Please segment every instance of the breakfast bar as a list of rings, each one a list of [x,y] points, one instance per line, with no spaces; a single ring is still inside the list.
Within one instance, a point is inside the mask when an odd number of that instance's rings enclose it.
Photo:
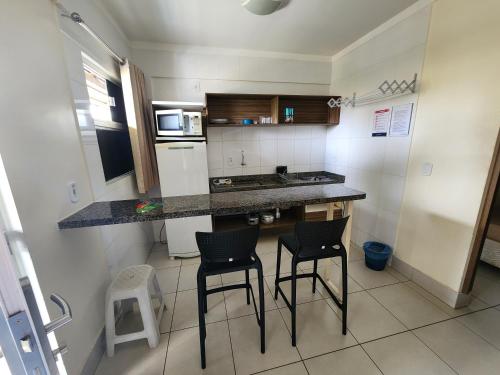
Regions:
[[[343,235],[343,240],[348,256],[350,246],[353,201],[365,199],[366,193],[347,187],[343,184],[335,183],[329,184],[306,186],[297,186],[281,188],[239,191],[150,199],[161,206],[154,210],[147,213],[137,213],[136,206],[141,200],[128,200],[95,202],[59,222],[58,227],[62,230],[78,228],[140,222],[207,215],[214,215],[218,216],[251,213],[256,211],[269,210],[277,208],[283,209],[314,204],[327,204],[327,220],[332,220],[335,208],[340,207],[343,212],[343,216],[350,216],[351,218],[348,222]],[[340,275],[333,277],[329,266],[324,276],[336,292],[340,292]]]

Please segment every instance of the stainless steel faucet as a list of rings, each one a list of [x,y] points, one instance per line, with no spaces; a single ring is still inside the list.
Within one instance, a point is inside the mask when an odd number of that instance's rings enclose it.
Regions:
[[[245,159],[244,150],[241,150],[241,166],[246,166]]]

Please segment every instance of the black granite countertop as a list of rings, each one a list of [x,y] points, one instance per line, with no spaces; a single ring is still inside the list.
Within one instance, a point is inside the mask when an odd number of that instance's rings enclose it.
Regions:
[[[223,215],[240,214],[276,208],[287,208],[309,204],[314,204],[365,199],[366,193],[349,188],[341,184],[327,184],[324,185],[303,186],[269,189],[219,193],[153,199],[152,201],[163,203],[163,207],[145,214],[137,214],[135,206],[140,200],[128,200],[101,202],[93,203],[74,214],[60,221],[57,227],[64,229],[150,221],[166,219],[205,215]]]
[[[290,173],[283,176],[276,174],[243,175],[239,176],[215,177],[209,180],[210,189],[211,193],[236,191],[255,190],[281,188],[286,187],[315,185],[341,183],[345,183],[345,176],[339,175],[334,173],[323,171],[308,172]],[[228,178],[232,180],[232,184],[228,185],[217,185],[213,182],[221,178]],[[307,179],[321,175],[322,179],[312,180]]]

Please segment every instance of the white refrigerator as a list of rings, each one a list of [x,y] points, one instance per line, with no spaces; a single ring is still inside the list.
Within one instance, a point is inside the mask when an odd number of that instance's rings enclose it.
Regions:
[[[167,142],[156,144],[156,150],[161,192],[163,197],[183,196],[209,193],[209,183],[206,142]],[[212,226],[211,215],[200,216],[165,220],[166,237],[170,256],[181,257],[191,257],[199,255],[195,237],[195,231],[212,232]]]

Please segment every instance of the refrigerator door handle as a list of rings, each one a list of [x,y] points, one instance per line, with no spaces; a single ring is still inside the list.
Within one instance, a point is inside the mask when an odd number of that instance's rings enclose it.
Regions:
[[[168,149],[171,150],[177,150],[190,149],[194,149],[194,146],[169,146]]]

